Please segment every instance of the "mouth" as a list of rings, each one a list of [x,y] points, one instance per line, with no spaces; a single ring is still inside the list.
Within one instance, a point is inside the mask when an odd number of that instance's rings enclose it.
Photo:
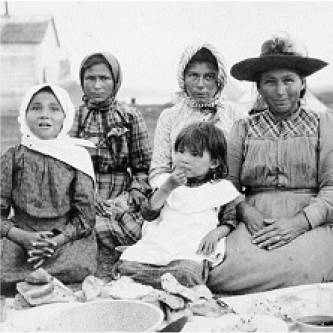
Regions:
[[[208,97],[207,94],[203,93],[195,93],[195,96],[198,97],[203,98]]]
[[[284,100],[278,100],[273,102],[278,105],[283,105],[287,104],[288,101]]]
[[[103,98],[103,93],[92,93],[90,96],[90,98],[94,99]]]
[[[38,124],[38,127],[41,128],[50,128],[53,126],[51,124],[44,122],[42,122]]]

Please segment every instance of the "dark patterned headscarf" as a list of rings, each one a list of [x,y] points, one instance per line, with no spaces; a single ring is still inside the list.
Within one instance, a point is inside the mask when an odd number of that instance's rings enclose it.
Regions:
[[[91,67],[94,63],[90,63],[92,58],[96,58],[96,63],[105,63],[109,67],[114,83],[114,90],[106,101],[97,104],[92,102],[88,100],[86,95],[83,96],[83,101],[87,104],[88,108],[107,108],[115,102],[117,93],[121,85],[122,81],[122,71],[120,65],[118,61],[112,54],[104,52],[94,53],[89,55],[84,58],[81,64],[79,73],[80,77],[81,86],[84,91],[84,84],[83,79],[85,70]]]

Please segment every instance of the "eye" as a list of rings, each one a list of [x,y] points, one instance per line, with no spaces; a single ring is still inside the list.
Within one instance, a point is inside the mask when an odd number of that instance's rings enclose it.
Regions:
[[[42,108],[38,105],[33,105],[29,107],[29,110],[33,111],[37,111],[41,109]]]
[[[294,81],[294,79],[292,78],[286,78],[284,81],[287,83],[293,83]]]
[[[215,80],[216,78],[217,77],[213,74],[210,74],[208,75],[204,78],[208,81],[210,81],[210,82]]]
[[[192,150],[191,152],[192,156],[196,157],[200,157],[202,155],[196,150]]]
[[[85,81],[89,81],[94,80],[94,77],[92,76],[85,76],[84,79]]]
[[[264,82],[264,84],[272,85],[275,84],[275,80],[271,79],[266,79]]]
[[[188,74],[188,78],[190,78],[192,80],[196,80],[198,78],[198,74],[191,72],[189,73]]]

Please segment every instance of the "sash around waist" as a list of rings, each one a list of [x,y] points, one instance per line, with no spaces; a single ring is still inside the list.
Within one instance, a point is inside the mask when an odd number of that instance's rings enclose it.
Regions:
[[[244,195],[250,195],[267,192],[292,192],[298,194],[315,194],[319,193],[317,188],[288,188],[280,186],[273,186],[271,187],[245,187],[243,191]]]

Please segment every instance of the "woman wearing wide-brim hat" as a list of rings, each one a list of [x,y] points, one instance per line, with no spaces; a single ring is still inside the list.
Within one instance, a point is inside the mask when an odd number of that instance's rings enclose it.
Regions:
[[[293,41],[288,35],[268,39],[262,46],[260,56],[240,61],[231,68],[231,74],[237,79],[256,83],[264,108],[259,112],[254,111],[248,118],[237,121],[228,136],[228,150],[229,176],[236,187],[244,193],[246,201],[237,207],[240,224],[227,238],[227,253],[225,261],[211,272],[208,284],[211,289],[216,292],[245,293],[256,292],[302,284],[318,283],[333,280],[333,141],[331,135],[333,127],[333,115],[328,112],[318,112],[307,109],[302,102],[306,87],[306,78],[328,65],[325,61],[308,57],[303,47]]]

